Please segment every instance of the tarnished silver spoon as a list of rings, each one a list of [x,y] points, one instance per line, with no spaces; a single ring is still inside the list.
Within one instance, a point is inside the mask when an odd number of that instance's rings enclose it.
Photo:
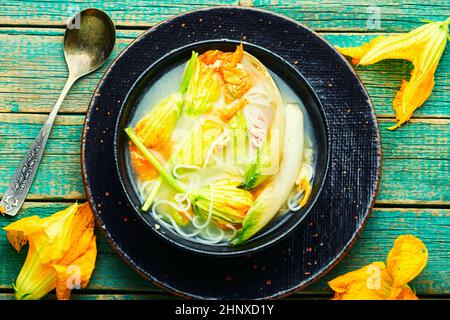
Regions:
[[[15,173],[0,203],[0,212],[13,216],[17,214],[23,204],[34,179],[44,152],[45,146],[58,111],[66,95],[71,87],[78,79],[99,68],[106,61],[113,49],[115,42],[115,27],[109,16],[101,10],[90,8],[83,11],[73,17],[67,26],[64,37],[64,52],[65,58],[69,71],[69,76],[61,94],[52,110],[21,164]]]

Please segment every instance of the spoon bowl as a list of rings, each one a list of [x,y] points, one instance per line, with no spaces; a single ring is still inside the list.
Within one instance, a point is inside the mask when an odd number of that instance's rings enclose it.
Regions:
[[[113,50],[115,39],[115,28],[113,23],[109,16],[101,10],[91,8],[84,10],[71,19],[66,30],[64,37],[64,54],[69,70],[71,76],[78,78],[91,72],[100,67],[105,61]]]

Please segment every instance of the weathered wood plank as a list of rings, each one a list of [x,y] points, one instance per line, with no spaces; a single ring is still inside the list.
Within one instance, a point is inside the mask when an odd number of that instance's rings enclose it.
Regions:
[[[361,79],[369,94],[372,100],[378,116],[386,117],[395,115],[392,105],[392,102],[398,90],[403,79],[409,79],[412,66],[410,62],[403,60],[385,60],[370,66],[359,66],[354,68]],[[435,86],[430,97],[414,114],[414,118],[423,117],[450,117],[450,80],[448,76],[450,72],[450,50],[448,46],[442,57],[435,75]],[[324,38],[332,44],[336,46],[345,47],[358,46],[380,35],[369,35],[323,34]]]
[[[181,300],[181,298],[175,296],[168,293],[161,292],[140,294],[87,294],[82,291],[74,291],[71,296],[71,300]],[[0,296],[0,300],[14,300],[14,293],[2,293]],[[43,300],[55,300],[56,296],[53,292],[44,297]]]
[[[128,293],[124,294],[120,293],[116,294],[101,294],[83,293],[83,291],[74,291],[71,296],[71,300],[174,300],[181,301],[184,299],[169,293],[164,292],[146,293]],[[287,298],[283,298],[286,300],[314,300],[329,299],[333,296],[327,293],[323,294],[312,295],[299,293],[299,294],[292,295]],[[0,300],[15,300],[13,293],[0,293]],[[53,292],[43,298],[43,300],[55,300],[56,296]],[[443,295],[442,298],[446,298]]]
[[[132,2],[121,0],[110,2],[80,0],[70,5],[61,0],[47,0],[35,2],[23,0],[14,2],[0,0],[0,44],[3,49],[0,58],[0,191],[6,188],[9,178],[37,132],[45,116],[26,114],[13,114],[18,112],[47,113],[57,98],[67,75],[61,48],[62,28],[68,18],[81,9],[93,6],[105,9],[119,26],[146,28],[175,14],[198,8],[220,4],[238,4],[239,0],[200,0],[186,4],[179,0],[159,1],[136,0]],[[412,124],[394,132],[385,130],[393,119],[382,119],[380,123],[383,147],[383,175],[377,203],[433,204],[446,205],[450,202],[450,187],[448,183],[450,174],[449,121],[450,110],[449,95],[450,56],[447,48],[436,75],[436,86],[431,97],[423,107],[417,111]],[[376,260],[383,260],[394,239],[400,234],[411,233],[420,237],[428,246],[430,254],[428,267],[412,285],[420,295],[450,295],[449,257],[450,213],[443,209],[383,209],[377,208],[359,240],[346,259],[326,277],[298,294],[329,296],[326,280]],[[357,45],[375,36],[375,34],[334,34],[329,31],[350,32],[404,32],[421,24],[417,17],[435,20],[446,19],[450,12],[450,0],[429,4],[418,1],[400,1],[395,4],[387,4],[380,0],[370,1],[362,0],[348,4],[327,0],[321,2],[285,0],[253,0],[253,6],[274,11],[298,20],[319,31],[328,31],[322,35],[333,44],[342,46]],[[36,200],[55,199],[85,199],[80,177],[79,156],[80,136],[83,116],[65,115],[58,118],[47,148],[45,158],[29,197]],[[140,278],[112,251],[103,236],[99,234],[99,252],[97,268],[88,290],[74,293],[73,299],[165,299],[171,297]],[[391,102],[402,78],[407,77],[411,68],[410,63],[399,61],[389,61],[357,70],[368,90],[380,117],[393,117]],[[84,113],[92,93],[106,66],[100,72],[90,75],[75,87],[65,101],[62,113]],[[0,289],[12,290],[10,285],[24,259],[25,253],[16,254],[6,241],[4,232],[0,230],[0,256],[4,262],[0,265]],[[68,205],[64,203],[27,202],[22,216],[35,214],[47,215]],[[110,60],[142,31],[120,29],[117,48]],[[380,11],[380,28],[367,25],[371,12]],[[12,293],[2,293],[0,300],[13,298]],[[9,223],[9,219],[0,219],[0,227]],[[13,27],[19,25],[33,27],[24,29]],[[110,290],[116,290],[121,294],[109,294]],[[52,29],[38,27],[43,25],[55,27]],[[445,119],[427,119],[431,117]]]
[[[81,199],[85,197],[81,176],[80,157],[80,150],[81,132],[84,116],[58,116],[47,145],[46,152],[35,178],[35,182],[30,190],[29,199],[53,198],[58,199]],[[1,180],[0,184],[2,192],[7,188],[9,181],[38,132],[46,116],[42,115],[18,114],[0,114],[0,172]]]
[[[442,119],[427,119],[413,120],[412,123],[392,132],[387,130],[393,120],[384,119],[380,120],[383,150],[383,163],[381,185],[377,201],[381,203],[410,203],[446,204],[450,203],[450,186],[448,182],[450,178],[450,120]],[[80,115],[59,115],[49,140],[44,158],[30,193],[30,199],[84,199],[84,190],[82,184],[79,153],[81,134],[84,117]],[[13,173],[45,119],[46,115],[28,114],[0,113],[0,193],[5,190]]]
[[[34,29],[0,28],[0,46],[2,50],[0,57],[0,112],[21,112],[44,113],[49,112],[58,97],[67,76],[67,72],[62,51],[62,42],[63,30],[55,29]],[[364,83],[374,103],[378,115],[382,117],[393,117],[392,101],[400,85],[402,79],[409,77],[411,66],[407,61],[384,61],[375,65],[366,67],[358,67],[357,71]],[[450,113],[449,93],[450,81],[448,75],[450,71],[450,56],[448,48],[443,57],[436,74],[436,85],[430,98],[415,114],[415,118],[424,117],[449,117]],[[87,76],[75,85],[64,102],[60,112],[71,113],[81,113],[85,112],[90,101],[92,93],[107,66],[105,65],[99,71]],[[342,46],[359,45],[376,35],[356,34],[331,34],[327,33],[323,36],[333,44]],[[119,30],[116,48],[109,60],[108,65],[116,55],[142,31],[127,31]]]
[[[131,2],[126,0],[108,1],[93,1],[81,0],[74,2],[69,2],[61,0],[45,1],[29,1],[23,0],[12,3],[6,0],[1,0],[0,5],[0,24],[7,25],[21,24],[30,26],[35,25],[49,25],[63,27],[69,18],[82,9],[89,7],[96,7],[107,11],[118,26],[148,27],[174,15],[195,9],[217,5],[236,5],[240,3],[250,4],[254,7],[268,10],[285,15],[302,22],[314,29],[321,30],[350,31],[374,31],[379,30],[391,32],[408,30],[421,24],[417,17],[434,20],[443,20],[447,17],[450,10],[450,4],[448,0],[438,1],[431,3],[416,0],[410,1],[404,0],[390,3],[382,0],[363,0],[347,2],[341,2],[332,0],[314,1],[278,0],[200,0],[187,2],[180,0],[135,0]]]
[[[412,120],[410,124],[394,131],[387,130],[393,123],[389,120],[383,119],[379,121],[382,147],[382,173],[380,187],[377,199],[377,203],[403,203],[407,204],[430,203],[441,204],[448,203],[450,199],[450,121],[433,119],[421,120]]]
[[[183,299],[179,297],[172,295],[168,293],[158,293],[136,294],[132,293],[126,294],[88,294],[80,292],[81,293],[73,293],[71,296],[71,300],[176,300],[182,303]],[[298,293],[282,299],[287,300],[316,300],[331,299],[332,295],[331,293],[312,295]],[[448,296],[444,295],[435,297],[431,297],[426,295],[419,295],[419,299],[432,300],[448,299]],[[0,295],[0,300],[14,300],[14,293],[4,293]],[[56,300],[56,294],[49,294],[42,299],[46,300]]]
[[[332,271],[322,279],[308,288],[299,293],[304,294],[326,294],[330,293],[325,282],[336,276],[363,266],[374,261],[384,261],[387,253],[391,247],[395,238],[402,234],[413,234],[423,240],[427,246],[429,251],[428,265],[421,275],[411,284],[420,295],[433,294],[450,294],[450,275],[448,271],[450,267],[448,257],[450,253],[450,245],[448,241],[450,234],[450,214],[448,210],[430,209],[375,209],[359,239],[346,258]],[[103,290],[116,290],[122,292],[156,292],[160,290],[145,281],[122,261],[111,249],[102,234],[98,233],[98,255],[96,269],[86,293],[93,289],[99,294]],[[0,289],[11,289],[11,283],[17,274],[26,254],[26,249],[18,255],[7,241],[4,230],[0,230],[0,255],[2,259],[0,266]],[[19,218],[32,215],[46,216],[67,206],[67,203],[27,202]],[[7,219],[0,219],[0,227],[4,227],[13,220]]]

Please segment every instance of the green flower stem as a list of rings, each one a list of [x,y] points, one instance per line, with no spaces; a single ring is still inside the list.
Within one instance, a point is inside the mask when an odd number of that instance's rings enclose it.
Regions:
[[[185,93],[188,87],[189,83],[194,71],[194,67],[197,60],[198,54],[197,52],[193,51],[190,59],[187,64],[186,68],[183,75],[182,81],[180,87],[180,93],[183,94]]]
[[[142,210],[146,212],[147,211],[150,209],[151,204],[152,204],[162,182],[162,178],[160,176],[155,182],[154,186],[153,184],[151,190],[147,196],[147,197],[142,207]]]
[[[147,160],[149,160],[152,164],[158,171],[160,173],[161,177],[165,179],[167,183],[179,192],[185,193],[186,191],[184,189],[172,176],[163,166],[153,154],[150,150],[148,150],[145,146],[134,133],[131,127],[125,128],[125,132],[133,143],[134,143],[143,154]]]

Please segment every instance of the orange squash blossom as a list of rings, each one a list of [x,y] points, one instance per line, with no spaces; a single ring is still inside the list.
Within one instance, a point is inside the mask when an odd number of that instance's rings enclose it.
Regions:
[[[95,266],[97,252],[96,243],[96,238],[94,234],[94,219],[90,206],[86,203],[82,205],[75,204],[46,218],[41,218],[37,216],[26,217],[12,223],[3,229],[7,232],[7,237],[12,246],[18,251],[28,242],[29,250],[24,264],[14,284],[15,294],[16,299],[33,300],[41,298],[52,290],[56,288],[57,299],[65,300],[70,298],[71,288],[86,288]]]
[[[396,113],[396,117],[397,123],[388,129],[394,130],[409,120],[416,109],[420,107],[430,96],[434,85],[434,75],[447,43],[450,20],[450,17],[444,21],[428,23],[405,34],[377,37],[359,47],[355,47],[343,48],[337,47],[337,50],[344,55],[352,57],[352,62],[356,65],[369,65],[385,59],[404,59],[412,62],[414,67],[409,81],[403,80],[400,89],[393,101],[393,107]]]
[[[333,300],[413,300],[418,299],[414,292],[408,285],[425,267],[428,259],[428,252],[423,242],[417,238],[411,235],[402,235],[395,240],[394,246],[388,254],[386,262],[375,262],[355,271],[350,272],[334,279],[328,283],[335,293]]]

